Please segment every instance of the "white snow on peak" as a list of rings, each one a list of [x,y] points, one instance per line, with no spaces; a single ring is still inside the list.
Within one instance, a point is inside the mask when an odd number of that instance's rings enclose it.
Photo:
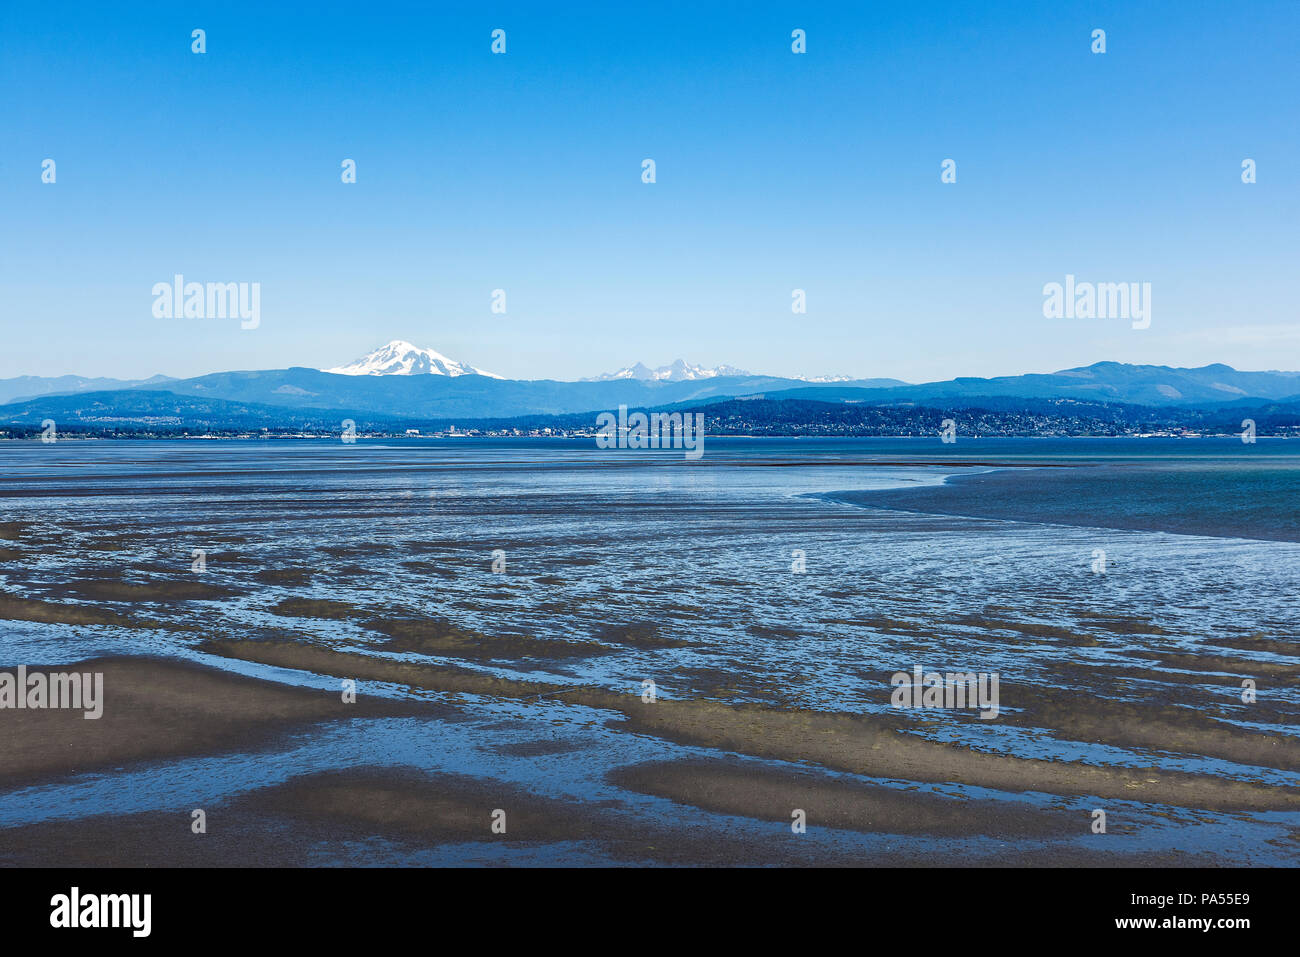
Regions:
[[[478,375],[498,379],[502,377],[448,357],[431,349],[421,348],[403,340],[393,340],[363,357],[343,366],[322,370],[329,373],[345,375],[408,375],[429,374],[453,377],[463,375]]]
[[[623,379],[634,379],[644,381],[683,381],[705,379],[723,376],[750,376],[749,372],[733,367],[724,365],[712,368],[687,363],[681,358],[671,364],[652,369],[639,362],[632,366],[621,369],[615,372],[588,378],[580,381],[607,381]]]

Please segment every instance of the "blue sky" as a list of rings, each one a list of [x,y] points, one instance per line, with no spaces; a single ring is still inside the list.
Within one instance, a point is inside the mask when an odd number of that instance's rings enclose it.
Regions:
[[[677,358],[779,374],[847,374],[916,380],[1061,369],[1104,359],[1188,366],[1221,361],[1246,369],[1300,367],[1300,317],[1294,285],[1300,253],[1299,3],[616,4],[333,4],[268,12],[262,4],[7,4],[0,8],[0,276],[5,346],[0,374],[193,375],[215,370],[338,365],[398,337],[507,376],[571,378]],[[1151,282],[1152,325],[1142,331],[1121,320],[1044,319],[1042,287],[1069,274],[1097,282]],[[189,280],[261,283],[261,323],[153,318],[151,287],[179,272]],[[492,29],[507,30],[507,54],[490,53]],[[808,313],[791,313],[792,289],[806,289]],[[790,52],[792,29],[807,31],[807,54]],[[342,159],[357,161],[357,183],[340,183]],[[1242,159],[1256,160],[1258,183],[1241,183]],[[192,29],[206,29],[207,53],[191,53]],[[956,160],[957,183],[940,183],[940,163]],[[641,183],[642,159],[656,160],[657,183]],[[507,290],[507,314],[490,311],[495,288]],[[57,161],[57,183],[41,183],[43,159]],[[1106,30],[1107,53],[1092,54],[1090,33]]]

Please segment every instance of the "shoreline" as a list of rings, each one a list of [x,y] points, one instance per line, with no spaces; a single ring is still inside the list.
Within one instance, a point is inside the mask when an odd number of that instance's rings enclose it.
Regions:
[[[339,442],[340,434],[273,434],[243,433],[231,435],[197,434],[148,434],[121,436],[114,434],[84,434],[73,432],[60,432],[57,442],[118,441],[298,441]],[[1178,435],[1138,433],[1108,434],[1008,434],[963,436],[962,443],[1007,440],[1080,441],[1164,441],[1229,440],[1240,442],[1240,434],[1234,432]],[[416,443],[434,441],[548,441],[595,441],[598,432],[561,435],[458,434],[452,435],[433,434],[417,436],[395,433],[357,433],[357,440],[378,440]],[[812,435],[798,434],[708,433],[705,438],[715,440],[829,442],[854,441],[912,441],[932,443],[936,435]],[[37,430],[31,436],[17,437],[0,433],[0,444],[42,444]],[[1255,441],[1284,441],[1300,439],[1300,436],[1260,434]]]

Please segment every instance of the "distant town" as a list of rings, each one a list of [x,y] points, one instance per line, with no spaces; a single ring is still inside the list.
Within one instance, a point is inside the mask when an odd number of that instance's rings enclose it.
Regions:
[[[1300,411],[1291,403],[1209,410],[1183,407],[1156,407],[1059,399],[992,399],[983,404],[960,404],[948,407],[768,399],[727,400],[689,407],[675,406],[670,411],[704,414],[707,435],[745,437],[938,437],[950,420],[956,435],[968,437],[1195,437],[1243,435],[1300,437]],[[534,415],[496,419],[410,421],[360,412],[331,414],[319,412],[278,416],[292,420],[258,425],[251,422],[211,420],[165,416],[83,418],[54,428],[59,438],[243,438],[316,439],[337,438],[349,432],[359,438],[596,438],[596,412],[548,416]],[[40,427],[12,425],[0,431],[0,439],[28,440],[45,434]]]

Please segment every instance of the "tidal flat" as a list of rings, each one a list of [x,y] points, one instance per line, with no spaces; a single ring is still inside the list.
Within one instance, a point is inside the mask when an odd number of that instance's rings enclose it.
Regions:
[[[45,865],[583,865],[888,866],[1295,865],[1300,858],[1300,653],[1292,600],[1300,542],[1255,535],[1261,482],[1284,512],[1300,499],[1300,458],[1280,442],[1250,460],[1228,444],[987,440],[953,451],[899,440],[715,442],[701,461],[550,443],[442,443],[426,440],[341,447],[328,443],[85,442],[0,448],[0,671],[101,672],[106,707],[97,721],[71,710],[0,707],[0,863]],[[1000,709],[992,721],[972,709],[897,707],[890,677],[913,670],[999,674]],[[1177,501],[1177,473],[1221,488],[1211,515]],[[1051,495],[1076,496],[1085,475],[1118,498],[1084,517]],[[1125,493],[1144,503],[1141,520],[1122,517]],[[1164,532],[1157,503],[1178,516]]]

